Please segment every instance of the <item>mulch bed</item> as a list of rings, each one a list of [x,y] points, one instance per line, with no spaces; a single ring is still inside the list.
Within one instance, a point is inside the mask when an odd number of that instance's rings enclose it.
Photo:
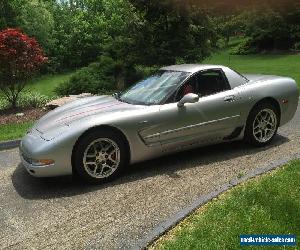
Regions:
[[[0,110],[0,125],[8,124],[13,123],[21,123],[29,121],[33,121],[38,119],[42,116],[48,112],[49,111],[42,109],[44,108],[19,108],[17,109],[12,109]],[[17,116],[18,113],[24,113],[24,115],[22,116]]]

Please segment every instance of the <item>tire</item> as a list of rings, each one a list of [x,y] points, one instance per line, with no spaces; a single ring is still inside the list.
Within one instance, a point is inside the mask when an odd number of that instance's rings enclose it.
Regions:
[[[73,154],[73,169],[76,175],[82,179],[91,183],[102,183],[113,180],[120,174],[127,164],[127,148],[123,138],[113,131],[107,129],[97,130],[93,130],[85,135],[79,140],[74,149]]]
[[[268,144],[272,141],[276,134],[279,126],[279,122],[280,116],[279,111],[276,106],[270,103],[266,102],[262,103],[256,105],[251,111],[248,117],[245,130],[244,140],[251,145],[259,147],[264,146]]]

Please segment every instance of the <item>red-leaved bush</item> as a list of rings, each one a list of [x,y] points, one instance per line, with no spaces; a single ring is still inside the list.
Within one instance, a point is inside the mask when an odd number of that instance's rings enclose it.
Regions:
[[[0,91],[5,95],[7,99],[13,107],[16,107],[19,94],[24,88],[29,78],[32,77],[47,60],[47,57],[45,57],[41,48],[36,40],[25,35],[21,30],[9,28],[4,30],[0,31],[0,87],[1,87]]]

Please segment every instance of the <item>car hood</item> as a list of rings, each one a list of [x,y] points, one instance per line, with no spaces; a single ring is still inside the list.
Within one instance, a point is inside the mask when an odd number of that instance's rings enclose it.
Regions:
[[[134,105],[122,102],[117,100],[111,96],[98,96],[94,97],[83,98],[72,102],[55,109],[44,116],[35,124],[34,128],[43,134],[52,130],[62,125],[68,125],[73,122],[88,116],[96,115],[100,115],[108,113],[110,114],[118,112],[122,112],[130,110],[136,110],[144,107],[139,105]]]

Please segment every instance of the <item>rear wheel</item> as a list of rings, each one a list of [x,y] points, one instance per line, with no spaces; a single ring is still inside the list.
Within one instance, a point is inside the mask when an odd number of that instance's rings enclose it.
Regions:
[[[277,108],[273,105],[269,103],[262,103],[253,108],[249,115],[246,126],[245,133],[245,140],[251,144],[257,146],[263,146],[271,142],[276,134],[278,129],[279,123],[279,114]]]
[[[76,146],[74,153],[74,158],[73,162],[76,173],[82,178],[90,182],[98,183],[107,181],[112,179],[118,176],[126,164],[126,146],[123,140],[119,136],[118,134],[108,130],[103,131],[94,131],[88,134],[81,139]]]

